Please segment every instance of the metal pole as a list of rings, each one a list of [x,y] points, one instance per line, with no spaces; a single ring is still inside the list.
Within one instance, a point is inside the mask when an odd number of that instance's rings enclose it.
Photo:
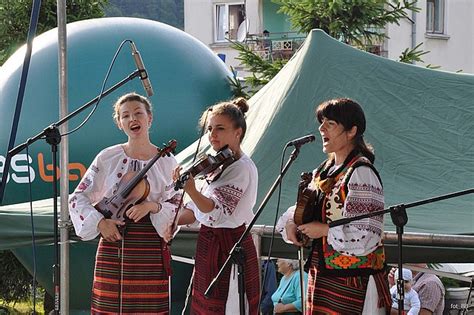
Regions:
[[[69,161],[69,147],[68,136],[61,141],[60,150],[60,218],[59,222],[60,234],[60,313],[63,314],[69,314],[69,231],[70,222],[68,208],[69,182],[69,173],[68,169]],[[67,22],[66,7],[66,0],[57,0],[58,34],[58,70],[59,92],[60,118],[65,117],[68,113],[68,97],[67,88],[68,82],[67,73],[67,31],[66,26]],[[68,130],[67,122],[60,126],[60,133],[65,134]]]

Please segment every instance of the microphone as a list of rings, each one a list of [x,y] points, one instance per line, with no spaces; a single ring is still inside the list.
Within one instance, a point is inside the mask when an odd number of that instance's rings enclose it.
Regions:
[[[146,70],[144,66],[143,61],[140,54],[137,49],[134,42],[132,40],[130,43],[133,57],[138,70],[140,71],[140,79],[148,97],[152,96],[154,93],[153,94],[153,89]]]
[[[288,142],[286,145],[287,146],[300,146],[309,142],[313,142],[315,140],[315,136],[313,134],[309,134],[309,135],[304,136],[293,140]]]

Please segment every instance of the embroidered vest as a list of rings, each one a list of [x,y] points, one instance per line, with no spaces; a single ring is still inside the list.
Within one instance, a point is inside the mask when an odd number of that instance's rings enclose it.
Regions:
[[[343,218],[343,210],[348,191],[347,185],[354,170],[360,166],[366,166],[371,168],[377,176],[381,182],[379,175],[373,166],[367,158],[359,154],[351,154],[334,177],[326,177],[321,175],[330,168],[324,162],[314,174],[312,185],[316,187],[320,187],[320,198],[316,207],[317,211],[321,211],[321,216],[322,222],[327,223]],[[335,250],[327,241],[327,236],[314,241],[313,245],[313,255],[318,255],[319,266],[318,270],[322,275],[347,276],[353,276],[374,274],[383,270],[385,266],[385,258],[384,249],[382,241],[374,251],[365,256],[346,255]],[[315,248],[318,252],[314,252]]]

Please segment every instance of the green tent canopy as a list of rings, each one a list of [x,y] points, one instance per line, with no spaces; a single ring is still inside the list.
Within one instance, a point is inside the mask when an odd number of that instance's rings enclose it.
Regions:
[[[304,171],[312,171],[325,159],[314,114],[316,106],[325,100],[340,97],[349,97],[359,102],[365,111],[367,121],[366,140],[374,146],[376,155],[375,164],[381,175],[384,186],[385,206],[405,204],[474,187],[474,75],[449,73],[393,61],[364,52],[333,39],[320,30],[312,30],[301,48],[275,78],[249,100],[250,108],[247,116],[248,128],[242,149],[255,161],[259,172],[258,201],[261,201],[279,174],[282,152],[286,142],[310,133],[316,134],[316,142],[301,146],[301,152],[283,180],[279,214],[295,203],[299,176]],[[474,234],[474,194],[467,195],[407,209],[409,221],[405,231],[446,234]],[[277,201],[276,192],[263,211],[257,223],[273,226]],[[195,143],[177,156],[179,161],[189,164],[195,149]],[[387,230],[396,230],[387,214],[385,220]],[[202,149],[209,150],[209,143]],[[288,159],[291,147],[284,159]]]

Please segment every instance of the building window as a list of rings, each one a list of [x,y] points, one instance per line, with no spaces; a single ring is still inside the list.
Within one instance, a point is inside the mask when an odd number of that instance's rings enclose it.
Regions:
[[[216,4],[215,7],[215,39],[217,42],[222,41],[226,41],[226,39],[236,40],[237,38],[239,26],[242,24],[245,18],[245,5],[242,3],[238,3],[236,4]]]
[[[426,29],[427,33],[444,34],[444,24],[445,0],[427,0],[427,20]]]

